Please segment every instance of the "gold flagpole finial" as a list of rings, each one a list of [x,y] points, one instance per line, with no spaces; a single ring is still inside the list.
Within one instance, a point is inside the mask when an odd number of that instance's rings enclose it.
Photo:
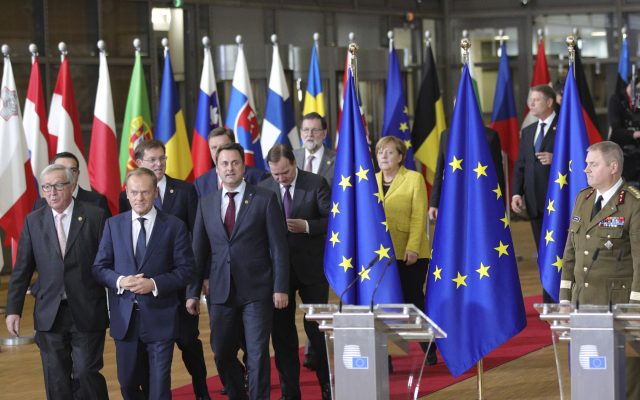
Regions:
[[[468,64],[469,58],[469,50],[471,46],[471,44],[470,40],[466,37],[462,38],[464,39],[461,39],[460,45],[462,53],[462,63],[464,64]]]
[[[575,54],[576,40],[574,36],[570,35],[566,37],[566,42],[569,55],[569,60],[570,64],[575,62]]]

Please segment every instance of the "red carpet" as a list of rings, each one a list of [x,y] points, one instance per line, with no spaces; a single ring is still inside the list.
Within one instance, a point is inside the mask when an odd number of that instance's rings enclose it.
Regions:
[[[486,371],[542,348],[551,344],[551,339],[548,324],[539,320],[537,311],[533,307],[533,303],[541,303],[541,296],[525,297],[525,305],[527,316],[527,327],[519,334],[488,355],[484,360],[484,367]],[[394,373],[390,377],[390,398],[407,398],[406,394],[408,391],[406,379],[410,371],[422,362],[423,353],[416,344],[412,344],[408,356],[393,356]],[[440,362],[435,366],[431,366],[426,368],[421,381],[420,390],[421,397],[476,375],[475,368],[457,378],[453,378],[448,371],[444,363],[439,358]],[[301,367],[301,388],[304,400],[320,400],[321,396],[315,373]],[[194,398],[191,385],[187,385],[172,390],[173,398],[177,400],[189,400]],[[273,357],[271,361],[272,398],[277,399],[281,397],[277,373]],[[208,384],[213,398],[227,398],[220,394],[221,385],[217,375],[208,379]]]

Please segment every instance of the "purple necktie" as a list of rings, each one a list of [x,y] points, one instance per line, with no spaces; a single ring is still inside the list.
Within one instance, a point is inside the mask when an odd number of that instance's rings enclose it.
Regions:
[[[290,191],[291,185],[287,185],[286,187],[285,185],[285,192],[283,198],[283,205],[285,217],[287,219],[291,218],[292,199]]]
[[[307,162],[304,170],[307,172],[313,172],[313,161],[315,158],[315,156],[311,155],[308,157],[307,158]]]
[[[226,210],[224,221],[224,225],[227,233],[230,238],[235,225],[236,209],[236,205],[234,199],[238,192],[227,192],[226,194],[229,198],[229,203]]]

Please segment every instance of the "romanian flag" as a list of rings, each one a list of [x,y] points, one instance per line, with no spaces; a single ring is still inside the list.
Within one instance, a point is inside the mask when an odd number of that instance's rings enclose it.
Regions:
[[[434,177],[438,156],[441,134],[446,128],[446,124],[441,93],[439,87],[436,67],[430,43],[428,43],[426,50],[426,58],[424,64],[425,71],[415,108],[415,115],[414,124],[411,133],[411,139],[416,159],[420,161],[426,171],[425,177],[429,185],[432,185]]]
[[[575,54],[575,78],[582,108],[582,113],[584,118],[587,135],[590,144],[596,143],[602,141],[602,136],[599,131],[596,124],[596,116],[592,98],[590,92],[581,60],[579,48],[576,45]]]
[[[134,151],[139,142],[145,140],[150,140],[152,137],[151,125],[152,126],[146,83],[139,50],[136,50],[135,62],[131,78],[124,119],[123,124],[119,154],[120,176],[120,181],[123,186],[127,172],[137,168],[135,161]]]
[[[179,102],[179,93],[174,78],[172,70],[169,51],[166,48],[165,55],[162,82],[156,126],[156,132],[155,137],[166,145],[167,166],[166,173],[173,178],[190,181],[193,180],[193,166],[187,133],[183,114]]]
[[[499,135],[502,151],[507,155],[508,161],[508,175],[510,180],[513,173],[514,163],[518,156],[520,140],[519,135],[519,129],[515,104],[511,77],[505,43],[501,44],[501,55],[499,64],[498,75],[495,92],[493,110],[490,127],[497,131]],[[502,166],[495,165],[496,168],[501,168]],[[510,181],[508,187],[511,187]]]

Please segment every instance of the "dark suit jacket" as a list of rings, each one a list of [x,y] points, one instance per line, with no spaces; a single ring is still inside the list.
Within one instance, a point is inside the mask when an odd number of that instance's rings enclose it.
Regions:
[[[443,131],[440,139],[439,152],[429,204],[430,207],[439,207],[440,197],[445,165],[445,161],[448,142],[449,129]],[[505,182],[504,171],[502,167],[502,157],[500,140],[497,132],[489,127],[484,127],[484,133],[490,148],[491,155],[496,171],[498,182],[503,193],[505,193]]]
[[[177,179],[172,178],[166,175],[166,187],[162,205],[162,211],[175,216],[182,220],[187,226],[191,233],[195,219],[195,212],[197,205],[197,196],[193,185],[187,182]],[[131,210],[130,204],[126,196],[126,192],[121,192],[119,201],[121,213]]]
[[[325,178],[330,188],[332,187],[334,175],[335,163],[335,159],[336,155],[335,151],[330,149],[325,146],[323,155],[319,169],[317,174]],[[305,153],[305,148],[300,148],[295,150],[294,149],[294,154],[298,168],[304,171]]]
[[[110,329],[111,336],[117,340],[123,339],[127,333],[135,301],[139,304],[140,322],[150,341],[168,340],[177,337],[180,299],[178,291],[189,283],[194,272],[193,255],[186,225],[178,218],[159,210],[150,238],[142,265],[138,265],[134,256],[132,238],[132,218],[130,210],[111,218],[107,221],[93,268],[93,273],[97,281],[109,289],[109,297],[111,324]],[[117,281],[120,276],[133,275],[143,273],[145,277],[154,279],[158,292],[157,298],[152,293],[138,295],[126,290],[121,295],[117,294]]]
[[[35,296],[34,321],[35,329],[39,331],[48,331],[52,328],[64,291],[73,316],[76,328],[80,331],[97,331],[106,329],[108,322],[105,291],[103,287],[95,281],[91,273],[91,267],[97,251],[106,217],[103,209],[75,200],[64,259],[61,255],[52,211],[49,206],[42,207],[29,214],[24,223],[20,239],[15,268],[12,273],[8,291],[7,314],[22,314],[26,290],[29,286],[34,271],[38,271]]]
[[[193,235],[193,246],[199,278],[195,284],[187,290],[188,297],[199,297],[203,277],[209,277],[209,297],[211,304],[223,304],[229,297],[232,279],[236,287],[237,297],[248,302],[270,298],[274,292],[289,293],[289,254],[286,239],[286,227],[283,214],[276,195],[271,191],[247,183],[232,235],[228,237],[224,227],[221,212],[221,192],[216,192],[201,198],[198,205]]]
[[[78,186],[78,192],[76,198],[76,200],[92,204],[104,210],[107,218],[112,216],[107,200],[105,196],[97,192],[84,190],[84,189]],[[33,210],[38,209],[47,205],[47,201],[43,198],[39,198],[34,204]]]
[[[197,193],[197,197],[200,198],[212,193],[218,190],[218,177],[215,165],[211,170],[196,179],[194,183],[195,189]],[[246,182],[256,185],[269,176],[267,172],[258,168],[246,166],[244,176]]]
[[[538,127],[538,121],[522,129],[519,153],[518,158],[514,166],[512,195],[524,195],[525,203],[529,218],[543,218],[545,204],[551,165],[542,165],[535,155],[534,146],[534,140],[536,131]],[[549,152],[553,153],[556,132],[556,128],[558,116],[556,115],[543,140],[542,145],[541,152]]]
[[[311,284],[326,281],[323,264],[324,251],[331,197],[330,189],[325,179],[318,175],[300,170],[298,172],[294,192],[291,218],[307,220],[309,227],[309,233],[295,233],[287,232],[287,238],[292,269],[299,281],[305,284]],[[272,178],[268,178],[259,185],[275,192],[281,208],[282,200],[279,184]]]

